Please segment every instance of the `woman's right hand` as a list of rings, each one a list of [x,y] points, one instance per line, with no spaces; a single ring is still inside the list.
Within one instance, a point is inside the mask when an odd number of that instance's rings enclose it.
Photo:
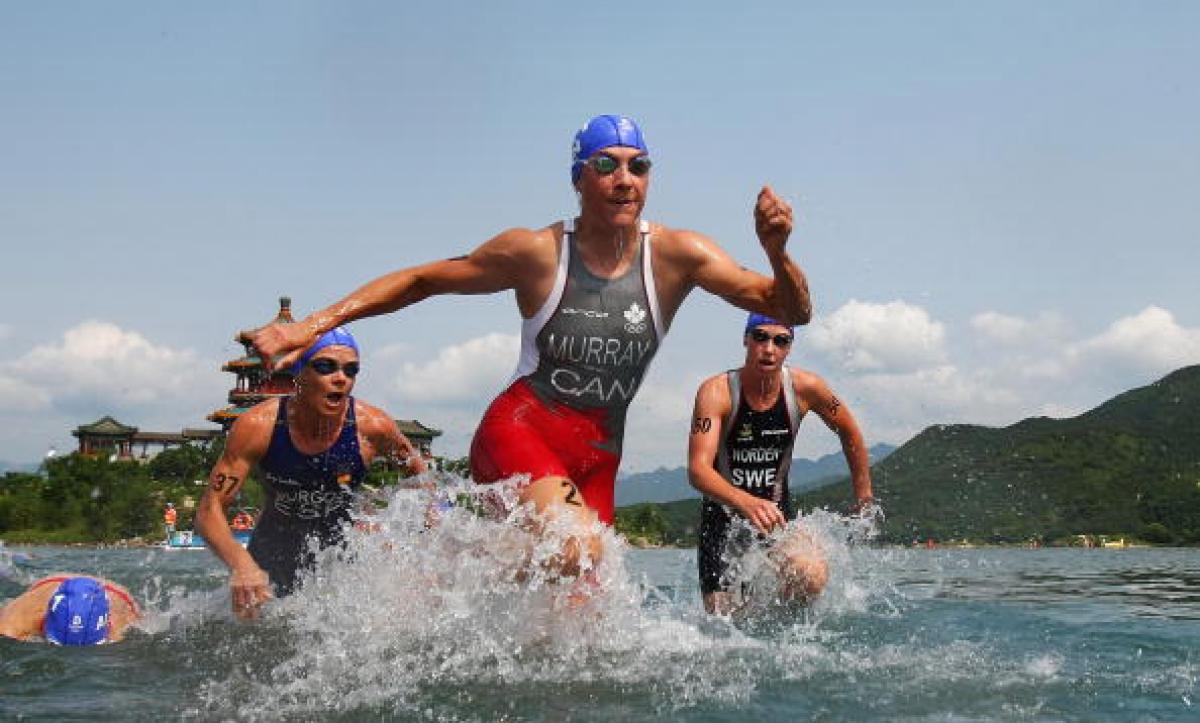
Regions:
[[[269,575],[255,564],[251,564],[232,570],[230,578],[231,603],[234,614],[237,618],[245,620],[254,619],[258,617],[262,604],[274,597],[270,587]]]
[[[298,323],[272,323],[254,332],[244,333],[242,337],[250,341],[267,369],[286,368],[295,362],[303,352],[316,340],[310,329],[310,323],[306,320]]]
[[[740,513],[756,527],[761,533],[768,533],[777,526],[786,524],[786,518],[776,503],[771,500],[759,498],[745,492],[737,506]]]

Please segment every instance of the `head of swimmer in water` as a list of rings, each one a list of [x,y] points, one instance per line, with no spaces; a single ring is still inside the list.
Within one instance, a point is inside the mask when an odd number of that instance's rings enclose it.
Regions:
[[[81,576],[64,579],[49,599],[43,623],[43,633],[46,640],[54,645],[73,646],[96,645],[107,642],[110,632],[110,604],[102,584],[94,578]]]
[[[359,370],[359,350],[356,340],[344,327],[337,327],[321,336],[301,357],[292,368],[296,382],[298,403],[309,406],[319,414],[340,414],[345,410]]]
[[[636,122],[627,117],[614,115],[602,115],[594,117],[576,133],[572,147],[571,179],[579,197],[582,216],[589,221],[616,228],[629,227],[637,223],[644,207],[650,178],[651,162],[648,149],[641,131]]]
[[[744,330],[743,343],[746,348],[746,367],[752,367],[763,372],[773,372],[781,368],[789,353],[794,339],[794,328],[763,314],[751,313],[748,318]]]

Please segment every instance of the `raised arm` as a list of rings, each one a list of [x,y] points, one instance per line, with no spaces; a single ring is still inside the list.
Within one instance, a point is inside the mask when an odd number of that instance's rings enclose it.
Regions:
[[[721,443],[723,421],[730,411],[732,403],[725,375],[721,374],[705,381],[697,391],[692,418],[688,454],[688,474],[692,486],[709,498],[733,508],[763,532],[768,532],[777,525],[786,524],[784,515],[773,501],[756,497],[736,487],[718,473],[714,464]]]
[[[754,212],[756,232],[772,268],[773,276],[767,277],[740,266],[714,242],[699,234],[682,232],[686,238],[680,250],[691,257],[692,281],[702,288],[745,310],[766,314],[788,325],[806,325],[813,315],[808,285],[804,273],[787,252],[786,243],[793,227],[792,209],[788,203],[779,197],[767,186],[759,192]]]
[[[793,381],[797,395],[811,411],[815,411],[830,429],[839,437],[845,458],[850,470],[852,487],[857,509],[874,501],[873,496],[868,451],[859,426],[851,411],[833,392],[821,377],[807,372],[793,371]]]
[[[362,286],[341,300],[293,324],[271,324],[253,334],[250,339],[268,368],[289,365],[322,334],[337,326],[364,318],[393,312],[433,296],[447,294],[485,294],[515,288],[520,296],[534,276],[538,243],[553,242],[553,234],[548,230],[510,229],[486,242],[467,255],[402,269],[379,277]]]
[[[265,403],[252,408],[235,423],[228,436],[225,451],[211,471],[207,487],[199,502],[195,525],[209,547],[230,569],[231,605],[236,616],[246,619],[257,617],[260,605],[272,597],[268,576],[241,545],[234,538],[227,517],[227,512],[252,468],[264,454],[269,443],[275,408],[272,403]]]

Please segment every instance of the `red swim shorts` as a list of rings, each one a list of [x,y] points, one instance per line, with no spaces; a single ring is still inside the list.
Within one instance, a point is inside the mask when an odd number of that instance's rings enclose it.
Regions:
[[[610,438],[603,424],[605,410],[581,410],[539,399],[524,379],[518,379],[489,406],[472,441],[470,457],[472,475],[476,483],[487,484],[519,474],[527,474],[534,480],[547,476],[563,476],[575,483],[588,506],[593,509],[604,523],[612,525],[614,512],[614,489],[619,456],[601,447]]]

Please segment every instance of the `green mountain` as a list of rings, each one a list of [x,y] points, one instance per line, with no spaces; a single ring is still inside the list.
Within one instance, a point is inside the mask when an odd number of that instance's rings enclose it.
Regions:
[[[649,472],[635,473],[619,478],[615,493],[615,501],[618,506],[624,506],[647,502],[661,503],[687,499],[698,499],[701,495],[690,485],[686,467],[681,466],[673,468],[662,468]],[[843,454],[839,451],[813,460],[802,458],[793,458],[789,474],[789,487],[793,494],[799,491],[823,486],[833,479],[848,476],[848,468]],[[879,461],[895,450],[894,446],[881,443],[869,448],[869,457],[872,463]]]
[[[662,469],[637,476],[633,483],[644,485],[624,499],[634,498],[632,502],[623,502],[619,484],[617,498],[616,525],[618,531],[640,544],[665,544],[677,546],[696,546],[701,498],[687,480],[687,470],[681,467],[673,470]],[[843,455],[839,452],[824,456],[816,460],[793,458],[789,480],[789,488],[793,497],[804,490],[826,486],[832,480],[840,480],[846,495],[849,495],[848,469]],[[881,443],[871,447],[869,451],[870,460],[884,459],[895,450],[893,446]],[[628,484],[628,478],[620,484]]]
[[[929,427],[873,468],[874,493],[887,515],[883,539],[903,543],[926,539],[1014,542],[1036,539],[1054,542],[1085,534],[1130,536],[1153,542],[1200,543],[1200,365],[1177,370],[1154,384],[1121,394],[1089,412],[1070,419],[1031,418],[1002,429],[960,424]],[[844,480],[797,497],[801,507],[845,507],[848,484]]]

